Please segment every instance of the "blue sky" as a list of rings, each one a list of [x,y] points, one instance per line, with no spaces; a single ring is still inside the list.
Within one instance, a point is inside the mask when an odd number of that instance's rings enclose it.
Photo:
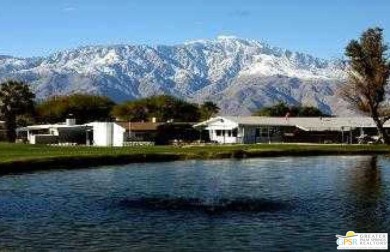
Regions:
[[[191,40],[204,39],[212,39],[220,35],[233,35],[238,37],[254,39],[267,42],[272,45],[298,51],[309,53],[319,57],[330,58],[342,57],[344,47],[350,39],[358,37],[363,30],[371,26],[382,26],[385,30],[385,34],[390,42],[390,0],[220,0],[94,0],[1,0],[0,11],[0,54],[19,56],[32,56],[45,55],[60,50],[85,45],[106,44],[176,44]]]

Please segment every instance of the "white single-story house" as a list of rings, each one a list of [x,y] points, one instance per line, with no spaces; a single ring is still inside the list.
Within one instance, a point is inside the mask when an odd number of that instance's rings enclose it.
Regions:
[[[23,138],[31,144],[44,144],[67,143],[78,143],[82,142],[85,143],[85,132],[90,128],[86,125],[76,125],[75,119],[67,119],[66,123],[60,124],[55,124],[35,125],[19,128],[15,131],[17,131],[18,138]]]
[[[34,125],[16,129],[19,138],[24,138],[28,143],[33,144],[78,144],[98,146],[123,146],[125,137],[125,129],[114,122],[96,122],[77,125],[75,119],[67,119],[65,123],[59,124]]]
[[[195,128],[207,130],[211,141],[223,144],[242,143],[246,144],[257,143],[294,142],[315,142],[319,143],[330,142],[344,142],[353,143],[357,137],[361,136],[367,133],[372,134],[376,134],[376,126],[372,118],[366,117],[276,117],[249,116],[243,117],[227,116],[218,116],[194,125]],[[390,122],[386,122],[385,127],[390,129]]]
[[[77,125],[75,119],[67,119],[65,123],[38,125],[33,125],[16,129],[18,138],[23,140],[31,144],[68,144],[73,145],[77,144],[95,146],[112,146],[119,147],[132,144],[141,145],[149,145],[153,144],[152,134],[156,133],[160,123],[150,122],[139,122],[135,123],[123,122],[94,122]],[[131,141],[137,141],[136,143],[132,143]]]

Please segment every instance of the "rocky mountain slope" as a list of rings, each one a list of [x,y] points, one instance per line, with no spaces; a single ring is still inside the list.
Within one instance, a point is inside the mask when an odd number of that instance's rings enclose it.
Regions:
[[[0,56],[0,80],[15,78],[30,83],[40,99],[53,95],[83,92],[104,94],[118,101],[132,99],[165,93],[170,94],[196,102],[210,100],[218,103],[222,109],[222,113],[231,115],[248,114],[260,107],[282,101],[295,105],[299,104],[317,106],[326,113],[341,114],[349,113],[345,105],[335,94],[337,87],[345,77],[345,65],[340,61],[330,61],[319,59],[309,55],[272,47],[264,43],[232,37],[219,37],[215,40],[207,41],[195,41],[172,46],[121,45],[111,46],[90,46],[56,53],[47,57],[35,58],[18,58],[7,56]]]

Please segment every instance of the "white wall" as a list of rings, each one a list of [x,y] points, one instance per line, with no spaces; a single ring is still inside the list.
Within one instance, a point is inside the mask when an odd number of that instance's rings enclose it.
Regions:
[[[122,127],[119,125],[115,123],[113,123],[113,140],[112,142],[113,146],[122,147],[124,142],[125,134],[126,130]]]
[[[222,135],[218,136],[217,134],[217,130],[211,130],[210,133],[210,140],[215,141],[222,144],[227,144],[238,143],[237,137],[233,137],[231,133],[229,137],[229,132],[233,131],[231,130],[221,130]]]
[[[123,146],[124,137],[125,129],[118,125],[112,122],[92,122],[94,123],[89,123],[88,125],[93,127],[93,141],[94,141],[93,145],[96,146]]]
[[[112,125],[111,123],[101,122],[96,122],[88,124],[93,127],[93,145],[96,146],[111,146],[112,144]]]

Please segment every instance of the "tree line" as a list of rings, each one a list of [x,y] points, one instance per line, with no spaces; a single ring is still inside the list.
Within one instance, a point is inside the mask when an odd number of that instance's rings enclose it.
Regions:
[[[54,96],[42,101],[35,101],[35,96],[26,83],[11,80],[0,84],[0,120],[5,120],[5,126],[6,138],[11,142],[15,141],[16,136],[15,129],[18,127],[34,124],[55,123],[63,122],[68,118],[76,118],[77,122],[81,124],[94,121],[112,121],[117,120],[135,122],[155,120],[159,122],[196,122],[209,119],[217,114],[220,109],[214,102],[208,101],[201,104],[191,103],[169,95],[159,95],[125,102],[117,104],[107,97],[99,95],[81,94],[75,94],[60,96]],[[270,116],[284,116],[288,114],[291,116],[323,116],[320,110],[313,107],[288,107],[285,103],[280,103],[273,106],[262,108],[253,115]]]
[[[111,121],[118,120],[136,122],[142,121],[146,122],[154,119],[159,122],[196,122],[209,119],[217,114],[220,109],[214,102],[208,101],[201,104],[191,103],[169,95],[159,95],[125,102],[117,104],[107,97],[99,95],[81,94],[76,94],[60,96],[54,96],[42,101],[34,101],[35,96],[26,83],[11,80],[0,84],[0,120],[5,120],[6,136],[9,141],[15,141],[15,129],[21,126],[25,126],[33,124],[54,123],[63,122],[69,117],[76,118],[79,124],[95,121]],[[280,103],[273,106],[263,108],[253,115],[272,116],[284,116],[288,114],[291,116],[322,116],[321,111],[313,107],[288,107],[285,103]]]
[[[77,94],[66,96],[56,96],[44,101],[34,102],[35,95],[25,83],[11,80],[0,84],[0,120],[5,120],[6,136],[9,141],[15,141],[15,128],[34,122],[45,122],[50,123],[62,121],[72,114],[81,123],[98,120],[111,120],[115,118],[128,121],[150,121],[153,117],[158,121],[198,121],[207,119],[219,112],[219,108],[215,103],[208,101],[200,105],[187,102],[172,96],[166,95],[155,96],[127,102],[116,104],[107,97],[97,95]],[[371,117],[377,126],[378,132],[384,143],[390,144],[389,132],[385,129],[384,125],[390,118],[390,106],[387,100],[386,90],[390,75],[390,64],[388,52],[388,46],[384,41],[383,30],[379,28],[370,28],[363,32],[359,39],[350,41],[345,50],[348,65],[347,70],[348,78],[338,91],[339,96],[350,104],[352,108]],[[325,116],[321,111],[313,107],[289,107],[282,102],[274,106],[261,109],[254,115],[271,116]]]
[[[219,112],[219,108],[215,103],[208,101],[201,104],[190,103],[175,97],[167,95],[159,95],[132,101],[128,101],[117,104],[107,97],[99,95],[81,94],[76,94],[60,96],[54,96],[42,101],[35,101],[35,95],[30,89],[27,83],[11,80],[0,84],[0,120],[5,120],[5,129],[6,137],[9,141],[14,142],[16,137],[15,128],[32,124],[55,123],[64,122],[68,117],[76,118],[79,124],[95,121],[110,121],[119,120],[136,122],[137,121],[150,121],[154,118],[157,122],[165,122],[169,121],[180,122],[196,122],[207,119],[215,115]]]

